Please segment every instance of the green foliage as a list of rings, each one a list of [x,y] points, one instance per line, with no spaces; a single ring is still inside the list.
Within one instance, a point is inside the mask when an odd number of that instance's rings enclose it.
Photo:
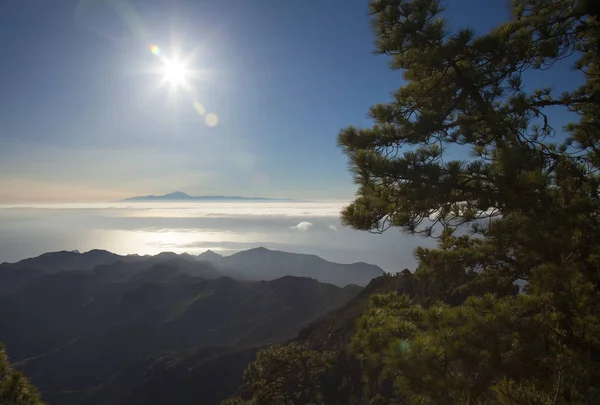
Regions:
[[[323,377],[331,365],[331,356],[327,353],[322,353],[308,349],[305,345],[293,343],[285,346],[271,346],[259,352],[256,360],[249,365],[245,372],[244,377],[251,395],[247,401],[237,398],[230,399],[224,404],[262,404],[311,405],[324,404],[321,392],[321,385]]]
[[[391,56],[393,69],[401,70],[406,83],[395,92],[392,102],[372,107],[373,128],[345,128],[337,140],[348,157],[358,188],[356,200],[342,211],[342,222],[357,229],[381,233],[394,226],[408,233],[438,237],[438,249],[416,249],[419,262],[410,290],[372,295],[372,305],[360,319],[348,346],[340,350],[331,369],[359,363],[361,389],[344,390],[353,371],[327,380],[348,403],[373,404],[541,404],[600,403],[600,115],[600,4],[589,0],[513,0],[513,19],[480,36],[467,28],[450,31],[439,0],[371,0],[370,6],[378,53]],[[549,85],[536,89],[526,88],[525,78],[569,62],[582,78],[582,84],[558,95]],[[554,113],[561,109],[574,121],[562,128],[555,128]],[[450,147],[471,154],[467,160],[445,160]],[[520,295],[516,292],[515,281],[527,284]],[[333,397],[323,396],[325,403],[341,403]]]
[[[379,0],[370,2],[379,53],[393,56],[393,68],[403,70],[407,84],[396,92],[392,103],[374,106],[370,113],[376,124],[370,129],[349,128],[341,132],[338,141],[348,156],[359,188],[357,200],[343,211],[343,221],[354,228],[381,232],[394,225],[408,232],[439,236],[439,249],[416,249],[419,264],[416,276],[434,286],[424,309],[405,297],[375,297],[374,307],[360,323],[352,345],[364,360],[367,374],[375,370],[377,378],[392,378],[396,389],[393,397],[401,403],[597,403],[597,389],[600,379],[600,317],[599,219],[600,119],[600,27],[597,7],[583,0],[521,0],[513,2],[514,19],[479,37],[467,28],[451,33],[441,16],[442,8],[438,0]],[[568,57],[583,74],[584,84],[557,96],[550,87],[526,91],[522,76],[548,68]],[[569,110],[576,121],[566,126],[555,143],[548,142],[555,132],[548,108]],[[445,150],[454,143],[470,150],[472,159],[465,161],[444,161]],[[462,290],[474,295],[463,304],[453,308],[434,302]],[[526,295],[513,296],[511,289],[516,280],[527,281]],[[399,341],[409,349],[398,350]],[[471,232],[458,234],[469,225]],[[403,146],[411,149],[400,155]]]
[[[349,127],[340,133],[338,142],[349,158],[359,188],[357,200],[343,211],[343,220],[355,228],[380,232],[391,226],[398,226],[409,232],[433,233],[438,225],[448,227],[512,212],[540,215],[540,204],[576,209],[574,197],[561,192],[581,187],[582,198],[597,188],[597,176],[590,176],[600,155],[595,146],[600,136],[597,120],[598,108],[599,73],[597,50],[598,21],[590,15],[591,3],[576,0],[518,1],[514,3],[515,18],[482,36],[477,36],[467,28],[451,33],[441,15],[442,8],[438,0],[375,0],[370,2],[378,52],[392,56],[392,67],[403,71],[407,83],[395,92],[393,102],[372,107],[370,113],[376,124],[371,128]],[[585,73],[586,83],[569,93],[555,95],[549,87],[526,92],[523,76],[541,69],[552,69],[553,64],[572,54],[576,54],[575,64]],[[555,132],[548,114],[548,107],[577,111],[580,121],[567,127],[570,136],[558,145],[546,142]],[[450,145],[461,145],[472,153],[474,158],[468,161],[445,161],[443,155]],[[577,205],[581,210],[585,201],[578,201]],[[407,147],[411,149],[402,154],[400,150]],[[547,217],[559,212],[545,212]]]
[[[597,374],[598,362],[590,352],[565,344],[559,333],[553,328],[552,301],[540,297],[523,295],[499,298],[490,295],[469,298],[463,305],[452,307],[439,303],[426,309],[412,303],[408,298],[393,294],[374,296],[372,309],[360,322],[351,346],[363,363],[365,378],[378,380],[392,379],[395,389],[386,403],[427,404],[486,403],[492,404],[537,403],[542,404],[563,403],[594,403],[598,401]],[[559,397],[564,402],[553,402]]]
[[[21,373],[13,370],[9,362],[3,345],[0,345],[0,404],[5,405],[43,405],[35,387],[33,387]]]

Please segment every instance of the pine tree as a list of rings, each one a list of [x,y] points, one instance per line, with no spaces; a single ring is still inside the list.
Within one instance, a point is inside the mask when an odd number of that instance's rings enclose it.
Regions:
[[[341,213],[344,223],[358,229],[381,233],[395,226],[408,233],[439,238],[438,249],[417,248],[418,278],[436,287],[424,307],[403,297],[377,296],[372,309],[362,320],[352,347],[364,361],[368,378],[391,379],[397,389],[387,403],[443,404],[466,403],[547,404],[600,402],[600,163],[600,5],[590,0],[515,0],[513,18],[482,36],[467,28],[450,32],[439,0],[374,0],[370,2],[378,53],[391,56],[393,69],[402,70],[406,83],[395,92],[393,102],[372,107],[373,128],[348,128],[340,132],[338,142],[347,155],[358,186],[357,199]],[[556,94],[550,86],[528,91],[524,77],[569,61],[585,82],[568,92]],[[462,305],[451,307],[435,302],[464,290],[471,296]],[[563,128],[556,128],[551,113],[559,109],[571,112],[574,120]],[[450,147],[467,149],[473,158],[465,160],[447,160],[447,151]],[[513,286],[518,279],[527,282],[524,294],[514,295]]]
[[[43,405],[35,387],[33,387],[21,373],[12,369],[7,357],[4,346],[0,344],[0,404],[5,405]]]
[[[259,352],[256,360],[249,365],[244,374],[244,379],[247,385],[246,389],[250,394],[248,399],[232,398],[222,404],[238,404],[311,405],[324,404],[321,392],[321,384],[331,364],[331,356],[327,353],[321,353],[309,349],[304,345],[292,343],[287,345],[280,345],[271,346]]]

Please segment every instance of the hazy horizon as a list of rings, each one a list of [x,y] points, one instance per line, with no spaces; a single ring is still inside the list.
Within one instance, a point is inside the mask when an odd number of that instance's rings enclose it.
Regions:
[[[364,262],[377,265],[386,271],[395,272],[405,268],[414,269],[416,262],[412,253],[417,245],[431,245],[432,241],[417,237],[406,236],[399,232],[388,232],[382,235],[375,235],[342,227],[339,218],[339,211],[348,201],[305,201],[301,202],[211,202],[59,203],[33,204],[0,204],[0,227],[5,231],[0,236],[0,262],[14,262],[51,251],[104,249],[119,254],[156,254],[164,251],[197,254],[209,249],[225,255],[260,246],[295,253],[315,254],[327,260],[342,263]]]
[[[42,197],[34,198],[8,199],[4,201],[0,200],[0,208],[4,208],[12,206],[44,205],[61,204],[107,204],[120,202],[132,198],[137,198],[151,196],[163,196],[178,192],[184,193],[191,197],[217,197],[234,198],[241,197],[249,200],[256,199],[299,201],[328,202],[342,202],[349,203],[350,199],[336,199],[302,198],[304,199],[275,195],[271,196],[255,195],[223,194],[197,194],[179,190],[162,193],[154,193],[128,194],[125,192],[117,194],[114,198],[98,198],[81,196],[81,198],[74,198],[57,196],[54,198],[46,198]],[[138,203],[140,202],[130,201],[132,203]]]

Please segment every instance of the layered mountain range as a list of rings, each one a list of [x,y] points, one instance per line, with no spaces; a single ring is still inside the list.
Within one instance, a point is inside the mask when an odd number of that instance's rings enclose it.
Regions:
[[[165,383],[183,384],[190,378],[220,379],[218,384],[203,384],[193,395],[201,395],[202,403],[218,403],[240,384],[243,370],[260,346],[287,341],[308,325],[352,300],[369,280],[384,273],[379,267],[362,263],[350,264],[332,263],[318,257],[256,248],[226,257],[209,251],[197,256],[165,252],[154,256],[118,255],[102,250],[53,252],[15,263],[2,263],[0,270],[0,340],[6,344],[10,358],[42,391],[44,399],[51,404],[105,404],[156,403],[142,400],[147,382],[158,378]]]

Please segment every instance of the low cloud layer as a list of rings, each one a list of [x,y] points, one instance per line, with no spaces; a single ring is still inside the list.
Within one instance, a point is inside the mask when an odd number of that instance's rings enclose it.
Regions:
[[[362,261],[378,265],[390,272],[415,267],[414,248],[420,245],[434,246],[431,240],[406,236],[393,229],[381,235],[374,235],[340,226],[339,212],[344,202],[309,202],[287,203],[271,202],[219,204],[211,203],[177,204],[60,204],[17,206],[0,206],[0,228],[4,230],[0,237],[0,261],[15,261],[50,251],[76,249],[84,251],[96,248],[105,249],[122,254],[154,254],[164,251],[185,252],[197,254],[209,249],[225,254],[260,246],[293,252],[316,254],[326,259],[343,263]]]

